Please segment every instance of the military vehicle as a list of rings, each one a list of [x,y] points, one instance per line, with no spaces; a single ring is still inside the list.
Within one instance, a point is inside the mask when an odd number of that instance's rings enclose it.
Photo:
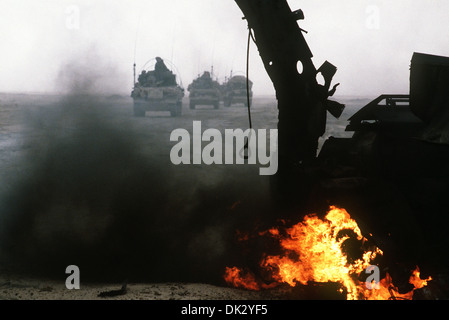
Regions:
[[[212,105],[215,109],[219,109],[220,97],[220,92],[219,88],[220,86],[218,82],[213,80],[209,72],[205,71],[202,75],[195,79],[193,81],[188,87],[189,95],[189,105],[190,109],[194,109],[198,105]]]
[[[243,104],[248,107],[247,86],[247,77],[239,75],[232,76],[227,82],[223,84],[223,98],[224,106],[229,107],[233,104]],[[252,94],[252,84],[251,80],[248,80],[249,88],[249,103],[251,104],[253,92]]]
[[[156,59],[147,62],[140,74],[131,94],[134,101],[133,109],[135,117],[144,117],[147,111],[169,111],[172,117],[179,116],[182,114],[182,99],[184,96],[184,89],[177,81],[176,76],[172,71],[168,69],[164,62],[160,57],[156,57]],[[150,66],[155,62],[153,69],[145,66]]]

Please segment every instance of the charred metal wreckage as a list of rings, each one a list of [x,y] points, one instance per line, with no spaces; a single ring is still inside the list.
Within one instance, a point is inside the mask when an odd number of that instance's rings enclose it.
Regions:
[[[274,85],[278,105],[279,169],[273,182],[273,188],[278,208],[284,207],[285,212],[304,210],[321,210],[329,204],[340,205],[348,209],[378,244],[389,249],[389,254],[429,266],[449,266],[449,259],[445,252],[448,244],[446,227],[449,222],[446,212],[449,184],[449,58],[415,52],[411,60],[409,94],[383,94],[362,108],[350,118],[346,131],[355,132],[351,138],[328,138],[317,155],[318,140],[325,132],[327,111],[339,118],[344,106],[328,98],[335,92],[336,84],[331,90],[331,82],[337,68],[327,61],[317,70],[312,61],[312,53],[297,22],[305,17],[301,10],[292,11],[285,0],[235,0],[243,13],[266,70]],[[325,80],[325,86],[319,84],[316,77],[321,72]]]
[[[301,9],[292,12],[286,1],[277,1],[257,0],[253,1],[235,0],[245,16],[249,30],[257,46],[265,68],[274,86],[278,103],[279,117],[278,128],[279,140],[278,150],[279,168],[276,183],[282,194],[296,192],[298,185],[298,176],[291,173],[298,173],[303,170],[305,164],[312,163],[316,158],[318,146],[318,139],[325,133],[327,110],[337,117],[341,116],[344,106],[327,98],[335,93],[337,84],[330,90],[332,79],[338,69],[327,61],[317,70],[312,61],[313,55],[303,35],[304,30],[299,27],[297,21],[305,18]],[[317,80],[317,73],[321,73],[325,81],[325,85],[320,85]]]

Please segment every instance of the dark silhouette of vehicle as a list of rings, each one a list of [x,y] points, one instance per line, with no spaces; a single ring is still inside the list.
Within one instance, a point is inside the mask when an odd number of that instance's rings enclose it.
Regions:
[[[247,87],[247,77],[239,75],[232,76],[227,82],[223,84],[223,98],[224,106],[229,107],[233,104],[243,104],[247,107],[248,106]],[[252,91],[252,81],[248,79],[249,91],[249,103],[251,104],[253,94]]]
[[[138,117],[144,117],[147,111],[169,111],[172,117],[179,116],[182,114],[182,99],[184,96],[184,90],[181,85],[177,82],[176,76],[172,71],[168,69],[164,62],[160,57],[156,57],[153,70],[147,71],[145,67],[140,74],[132,92],[131,95],[134,101],[134,115]],[[151,61],[146,64],[147,66]]]
[[[194,109],[198,105],[212,105],[215,109],[219,109],[220,97],[220,92],[219,88],[220,86],[217,81],[213,80],[209,72],[205,71],[202,75],[195,79],[193,81],[188,87],[189,95],[189,105],[190,109]]]

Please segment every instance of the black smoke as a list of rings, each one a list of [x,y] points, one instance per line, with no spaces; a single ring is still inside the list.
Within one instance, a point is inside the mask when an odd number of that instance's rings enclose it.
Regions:
[[[158,143],[149,146],[137,127],[120,126],[116,120],[120,116],[132,117],[132,111],[114,114],[118,110],[110,108],[110,100],[94,92],[102,78],[97,73],[87,74],[73,67],[64,69],[59,80],[67,90],[58,102],[28,112],[26,124],[28,132],[22,144],[29,146],[20,162],[22,173],[9,182],[12,187],[1,196],[0,258],[3,268],[32,275],[59,278],[65,278],[65,267],[74,264],[80,268],[83,281],[201,281],[220,283],[224,268],[234,264],[249,265],[252,260],[259,261],[260,257],[251,251],[242,251],[236,236],[237,230],[250,230],[272,218],[266,178],[258,176],[258,168],[248,168],[244,166],[225,166],[218,168],[205,166],[177,167],[170,163],[169,154],[161,155]],[[168,137],[160,137],[160,145],[169,143]]]

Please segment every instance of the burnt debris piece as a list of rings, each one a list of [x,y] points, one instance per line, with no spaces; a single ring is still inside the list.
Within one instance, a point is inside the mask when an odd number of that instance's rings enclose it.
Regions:
[[[127,281],[125,281],[120,289],[111,290],[107,291],[103,291],[98,294],[98,297],[104,298],[113,297],[124,295],[127,293]]]

